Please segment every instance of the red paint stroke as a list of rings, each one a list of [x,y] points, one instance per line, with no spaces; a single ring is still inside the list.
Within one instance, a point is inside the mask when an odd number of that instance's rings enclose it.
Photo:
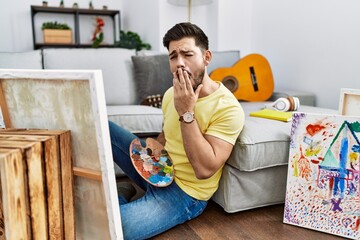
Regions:
[[[315,159],[313,159],[310,161],[314,164],[319,164],[320,161]]]
[[[332,176],[329,180],[329,191],[332,192],[334,185],[334,179]]]
[[[358,231],[359,230],[360,222],[360,218],[359,216],[356,222],[354,227],[352,227],[352,230]]]
[[[306,128],[307,133],[311,136],[313,136],[320,131],[326,127],[317,124],[315,125],[309,124]]]

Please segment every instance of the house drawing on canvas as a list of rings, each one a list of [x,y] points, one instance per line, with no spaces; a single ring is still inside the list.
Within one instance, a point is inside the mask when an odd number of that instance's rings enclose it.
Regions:
[[[353,239],[360,239],[360,117],[349,116],[318,114],[294,113],[292,123],[286,196],[284,214],[284,223],[312,229]]]
[[[329,147],[324,157],[324,159],[319,165],[319,173],[317,181],[320,188],[325,187],[325,182],[327,182],[329,192],[333,198],[338,197],[338,199],[345,199],[345,194],[351,196],[356,193],[360,196],[360,191],[356,191],[357,187],[359,187],[355,181],[359,179],[360,165],[355,170],[355,163],[359,157],[360,149],[360,143],[358,138],[354,132],[360,132],[360,126],[359,122],[349,123],[348,121],[344,121]],[[339,140],[340,150],[338,154],[334,154],[333,149],[334,143],[338,142]],[[348,142],[356,142],[351,146]],[[337,210],[342,209],[338,205]],[[352,141],[348,140],[352,137]]]

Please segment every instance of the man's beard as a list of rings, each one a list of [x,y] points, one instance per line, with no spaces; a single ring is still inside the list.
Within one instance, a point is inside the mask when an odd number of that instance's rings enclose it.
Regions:
[[[193,88],[194,92],[195,92],[199,85],[202,84],[205,73],[205,64],[203,64],[202,69],[199,74],[195,75],[195,73],[193,78],[194,84]]]
[[[194,82],[194,85],[193,87],[194,93],[198,87],[202,82],[205,74],[205,70],[201,70],[203,71],[195,77],[197,78],[193,78]]]

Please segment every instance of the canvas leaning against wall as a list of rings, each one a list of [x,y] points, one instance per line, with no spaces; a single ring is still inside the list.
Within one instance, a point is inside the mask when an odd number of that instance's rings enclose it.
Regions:
[[[340,93],[339,110],[339,114],[344,115],[360,116],[360,89],[356,89],[342,88]]]
[[[360,184],[359,180],[360,168],[359,158],[360,152],[360,117],[335,116],[316,114],[294,113],[291,132],[288,174],[284,218],[285,223],[320,231],[353,239],[360,239]]]

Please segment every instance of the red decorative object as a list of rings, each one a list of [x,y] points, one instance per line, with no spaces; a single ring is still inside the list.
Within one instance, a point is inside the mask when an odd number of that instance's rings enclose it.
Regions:
[[[93,44],[92,46],[96,48],[97,47],[98,47],[103,40],[104,36],[103,37],[103,32],[102,28],[105,24],[104,20],[102,18],[98,17],[96,17],[96,27],[93,35],[92,42],[93,40]]]

